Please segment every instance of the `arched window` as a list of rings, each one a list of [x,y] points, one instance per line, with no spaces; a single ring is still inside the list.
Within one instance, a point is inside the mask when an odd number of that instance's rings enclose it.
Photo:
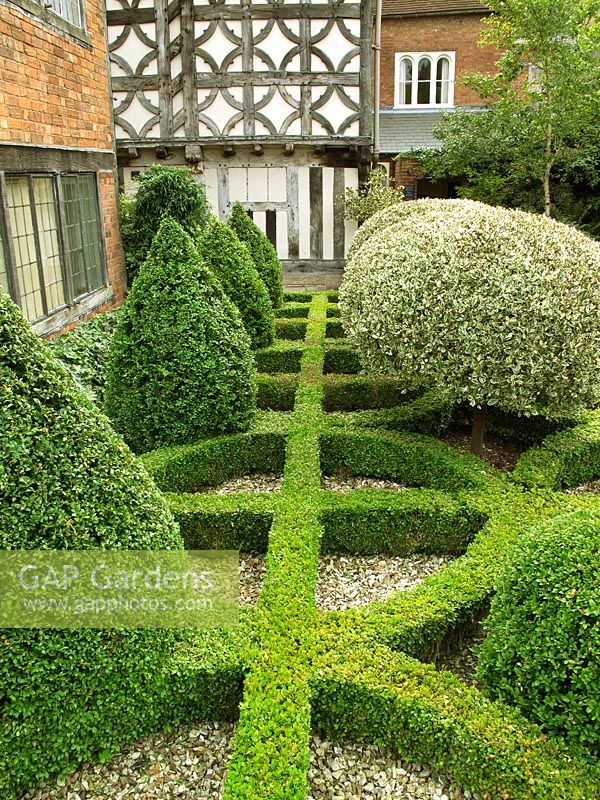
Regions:
[[[405,57],[401,59],[399,66],[399,78],[398,91],[399,103],[402,105],[411,105],[413,101],[413,90],[412,86],[413,78],[413,60],[409,57]]]
[[[396,84],[395,103],[397,108],[416,107],[431,107],[438,106],[449,107],[453,105],[454,62],[455,56],[453,51],[443,53],[402,53],[396,54]]]
[[[429,105],[431,101],[431,81],[432,65],[429,57],[424,57],[419,60],[418,67],[418,77],[417,100],[417,105]]]
[[[437,60],[436,75],[436,86],[435,103],[440,104],[447,105],[449,101],[449,89],[450,67],[450,62],[447,56],[442,56]]]

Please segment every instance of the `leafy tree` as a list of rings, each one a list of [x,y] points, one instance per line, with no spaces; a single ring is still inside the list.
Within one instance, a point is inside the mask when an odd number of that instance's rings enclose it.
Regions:
[[[153,165],[138,176],[139,187],[134,197],[122,196],[120,201],[121,221],[121,231],[125,253],[129,281],[133,279],[146,259],[154,237],[163,219],[168,216],[176,220],[192,237],[196,237],[208,222],[210,211],[203,186],[195,181],[190,171],[185,167],[177,168],[161,165]]]
[[[135,280],[120,314],[117,329],[110,346],[105,393],[105,410],[131,447],[138,452],[166,445],[186,443],[208,436],[245,430],[251,423],[255,405],[254,363],[250,349],[250,342],[237,309],[200,258],[195,244],[177,222],[167,217],[162,221],[146,262]]]
[[[275,327],[275,318],[267,288],[260,277],[247,247],[237,236],[230,226],[213,217],[199,240],[199,249],[201,257],[206,265],[219,281],[225,292],[239,310],[254,349],[268,346],[273,342]]]
[[[360,225],[377,212],[387,207],[392,206],[404,200],[402,187],[397,188],[390,186],[386,171],[380,167],[370,171],[366,184],[357,190],[350,188],[346,190],[344,201],[344,212],[347,219],[356,220]]]
[[[240,202],[235,202],[229,220],[229,224],[243,243],[247,246],[259,274],[268,290],[273,308],[279,308],[283,302],[283,281],[282,266],[274,247],[269,240],[248,215]]]
[[[495,75],[473,74],[463,82],[477,90],[488,103],[488,112],[481,114],[446,114],[436,133],[444,145],[440,153],[422,154],[426,173],[431,178],[464,177],[471,186],[461,194],[476,199],[542,211],[551,216],[558,201],[572,215],[587,195],[580,179],[586,177],[591,190],[600,183],[599,141],[597,120],[600,109],[600,62],[596,56],[600,47],[599,0],[490,0],[487,4],[493,13],[486,21],[482,43],[494,45],[501,50]],[[557,185],[566,179],[570,184],[572,197],[561,197]]]
[[[376,373],[399,375],[409,388],[433,388],[446,400],[466,402],[476,409],[471,450],[481,452],[487,405],[524,415],[566,416],[596,402],[600,356],[600,246],[581,232],[546,217],[488,206],[463,199],[399,204],[395,223],[388,208],[366,223],[372,229],[359,248],[352,247],[340,292],[340,306],[344,327],[359,350],[366,368]],[[375,232],[379,218],[387,223]]]

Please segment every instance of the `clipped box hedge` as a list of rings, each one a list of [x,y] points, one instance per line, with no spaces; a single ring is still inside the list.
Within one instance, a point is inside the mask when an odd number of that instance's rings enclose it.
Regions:
[[[297,375],[284,373],[275,375],[263,374],[257,375],[257,407],[261,409],[269,409],[283,411],[288,411],[292,409],[294,405],[295,394],[298,384],[298,380]]]

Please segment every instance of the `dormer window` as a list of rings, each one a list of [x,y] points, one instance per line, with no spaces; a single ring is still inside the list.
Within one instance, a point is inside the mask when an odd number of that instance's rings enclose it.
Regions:
[[[396,53],[395,108],[401,108],[452,107],[454,103],[454,87],[455,55],[454,51],[431,53]]]

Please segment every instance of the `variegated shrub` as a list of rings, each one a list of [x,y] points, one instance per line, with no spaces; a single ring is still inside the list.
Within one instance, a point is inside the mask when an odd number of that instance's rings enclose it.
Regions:
[[[353,245],[339,299],[344,326],[371,372],[400,375],[408,387],[432,386],[448,399],[465,401],[475,406],[491,405],[522,413],[564,413],[595,402],[600,364],[600,245],[573,228],[544,217],[467,201],[429,201],[405,204],[379,213],[357,235],[358,241]]]

